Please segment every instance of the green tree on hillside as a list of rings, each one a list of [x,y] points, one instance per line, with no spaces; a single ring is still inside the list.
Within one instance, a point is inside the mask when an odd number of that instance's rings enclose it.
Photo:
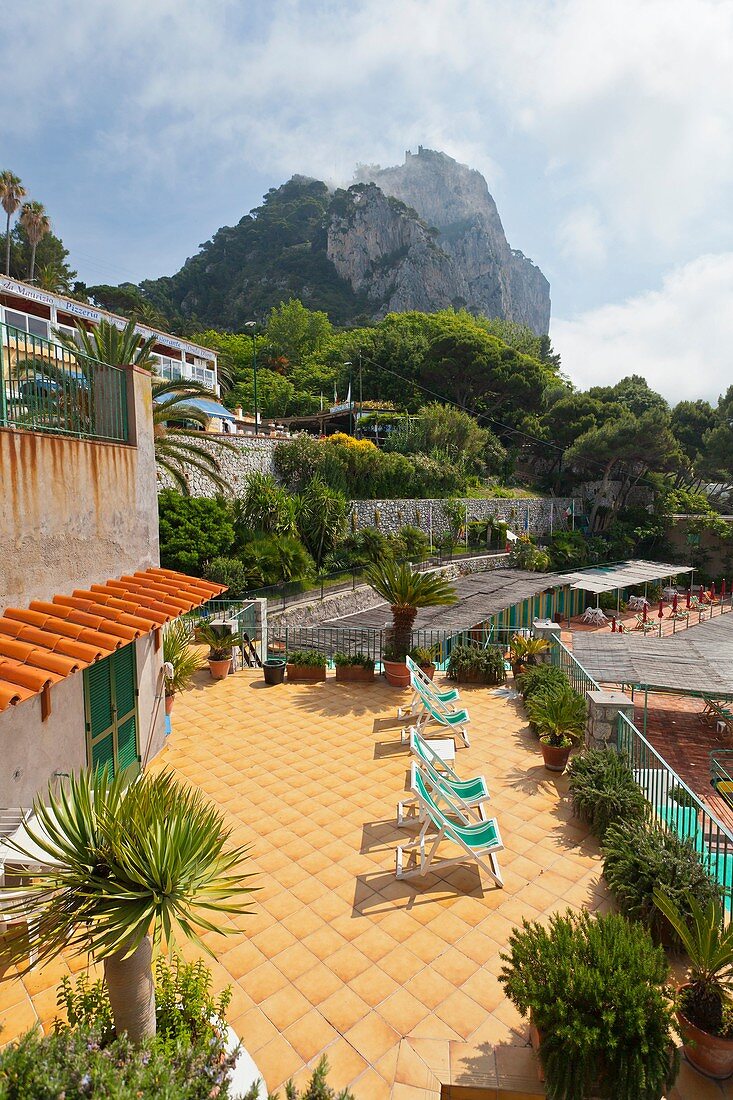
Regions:
[[[271,350],[271,355],[284,357],[291,366],[299,365],[312,356],[324,353],[328,348],[333,336],[333,328],[326,312],[307,309],[299,299],[291,298],[271,310],[267,322],[265,335]]]

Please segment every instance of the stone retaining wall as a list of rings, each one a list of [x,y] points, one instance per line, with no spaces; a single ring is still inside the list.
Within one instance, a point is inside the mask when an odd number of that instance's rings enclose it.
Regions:
[[[469,522],[492,518],[504,523],[517,534],[549,535],[551,530],[567,529],[569,525],[565,512],[572,509],[572,498],[555,498],[551,500],[539,498],[513,498],[472,499],[468,498],[459,501]],[[350,505],[351,525],[357,529],[368,527],[376,528],[386,534],[396,534],[403,526],[415,526],[430,535],[431,529],[434,541],[449,530],[444,499],[395,499],[352,501]],[[576,512],[580,504],[576,500]]]
[[[239,496],[243,494],[248,476],[254,472],[275,475],[274,454],[276,445],[283,440],[264,438],[254,438],[231,436],[211,437],[201,432],[201,439],[195,442],[215,457],[219,464],[222,476],[229,487],[232,496]],[[196,497],[215,497],[218,491],[210,480],[191,467],[187,478],[192,495]],[[173,482],[164,471],[159,471],[159,488],[174,488]],[[219,437],[232,444],[235,451],[217,445],[216,441]]]

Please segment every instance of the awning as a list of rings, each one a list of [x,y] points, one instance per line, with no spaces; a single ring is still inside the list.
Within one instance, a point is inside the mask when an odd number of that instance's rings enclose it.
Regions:
[[[218,402],[208,398],[192,397],[180,401],[171,411],[172,418],[185,419],[185,408],[190,407],[202,412],[209,417],[236,422],[235,414]],[[169,400],[169,395],[164,394],[154,400],[162,404]]]
[[[617,565],[601,566],[564,575],[563,582],[570,583],[570,588],[598,593],[607,592],[656,581],[692,572],[692,568],[673,564],[632,560]]]
[[[0,711],[40,693],[72,674],[226,591],[226,587],[170,570],[151,568],[99,584],[92,584],[89,590],[76,590],[69,596],[55,595],[51,601],[33,600],[27,609],[8,608],[0,618]]]

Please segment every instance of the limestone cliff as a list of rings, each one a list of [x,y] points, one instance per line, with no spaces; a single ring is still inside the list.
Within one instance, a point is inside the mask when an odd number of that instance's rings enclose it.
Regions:
[[[361,168],[356,172],[359,181],[375,183],[386,195],[395,197],[414,210],[427,225],[438,229],[433,241],[452,262],[455,288],[453,298],[463,298],[471,310],[520,322],[540,333],[548,332],[550,315],[549,283],[539,269],[519,251],[509,247],[496,206],[482,175],[443,153],[419,148],[417,155],[407,152],[404,165],[388,168]]]

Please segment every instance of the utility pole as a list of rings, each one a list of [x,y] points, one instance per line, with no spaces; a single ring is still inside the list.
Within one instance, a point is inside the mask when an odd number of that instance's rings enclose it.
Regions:
[[[257,436],[259,429],[258,392],[257,385],[257,371],[256,348],[256,321],[247,321],[244,326],[250,330],[250,334],[252,339],[253,386],[254,406],[255,434]]]

